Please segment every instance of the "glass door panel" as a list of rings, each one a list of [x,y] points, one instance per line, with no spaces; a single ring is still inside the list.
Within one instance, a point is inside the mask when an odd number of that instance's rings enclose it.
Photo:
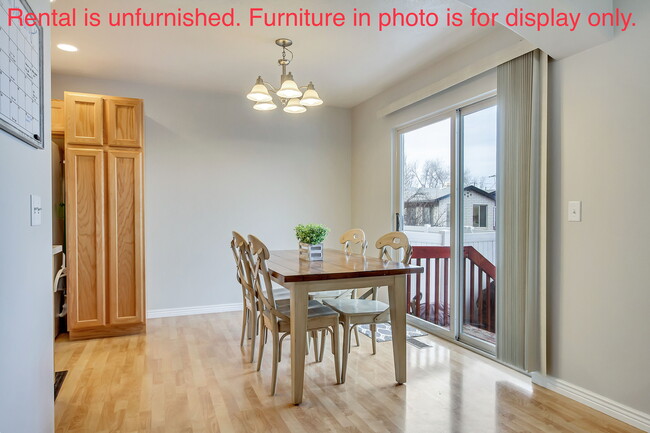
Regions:
[[[459,167],[462,174],[462,194],[459,198],[459,214],[460,242],[463,247],[460,253],[459,311],[462,324],[459,328],[459,338],[468,343],[494,353],[496,341],[495,326],[496,296],[496,202],[498,195],[496,190],[497,162],[497,111],[495,98],[492,98],[459,110],[460,162]]]
[[[455,117],[452,113],[446,116],[437,118],[426,124],[419,124],[400,132],[401,150],[401,212],[403,216],[403,229],[414,249],[413,263],[425,267],[425,273],[410,277],[407,281],[408,314],[425,321],[420,323],[435,332],[451,333],[452,316],[451,265],[450,247],[452,220],[451,210],[452,164],[451,156],[455,135]]]

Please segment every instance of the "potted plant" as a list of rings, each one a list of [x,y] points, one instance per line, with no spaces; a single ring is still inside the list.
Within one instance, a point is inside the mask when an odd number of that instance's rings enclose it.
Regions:
[[[295,227],[296,236],[299,242],[300,259],[312,261],[323,261],[323,242],[331,229],[321,224],[300,224]]]

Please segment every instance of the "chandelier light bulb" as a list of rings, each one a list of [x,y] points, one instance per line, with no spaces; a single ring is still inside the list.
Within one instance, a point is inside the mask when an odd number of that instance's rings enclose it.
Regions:
[[[262,111],[268,111],[273,110],[277,108],[276,104],[271,100],[272,101],[262,101],[255,103],[253,107],[255,110]]]
[[[272,98],[262,80],[261,76],[258,76],[256,83],[246,97],[250,100],[257,102],[268,102],[272,100]]]
[[[304,106],[300,104],[300,100],[297,98],[292,98],[294,99],[290,99],[286,106],[285,106],[283,110],[288,113],[294,114],[303,113],[307,110]]]
[[[312,107],[313,106],[317,106],[323,104],[323,102],[320,98],[318,94],[315,90],[312,82],[310,82],[307,89],[304,94],[300,102],[304,106]]]
[[[277,91],[277,95],[282,98],[285,99],[299,98],[302,97],[302,93],[295,82],[291,73],[289,73],[286,78],[282,83],[280,90]]]

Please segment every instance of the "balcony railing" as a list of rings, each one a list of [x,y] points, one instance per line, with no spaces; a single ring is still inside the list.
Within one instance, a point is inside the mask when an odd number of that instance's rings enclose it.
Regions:
[[[450,317],[449,262],[450,258],[450,246],[413,246],[412,263],[425,268],[425,273],[407,278],[407,298],[410,302],[406,310],[411,314],[442,327],[449,327]],[[464,251],[464,275],[463,279],[464,297],[464,322],[469,325],[493,333],[495,320],[495,291],[496,267],[472,246],[465,246]]]

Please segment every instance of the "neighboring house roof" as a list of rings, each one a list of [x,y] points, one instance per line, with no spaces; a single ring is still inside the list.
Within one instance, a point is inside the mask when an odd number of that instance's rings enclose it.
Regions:
[[[404,190],[406,198],[405,202],[410,203],[434,203],[443,199],[450,197],[450,187],[440,188],[418,188],[408,187]],[[464,188],[464,191],[469,191],[474,192],[494,201],[496,200],[496,191],[486,191],[473,185],[469,185]]]

